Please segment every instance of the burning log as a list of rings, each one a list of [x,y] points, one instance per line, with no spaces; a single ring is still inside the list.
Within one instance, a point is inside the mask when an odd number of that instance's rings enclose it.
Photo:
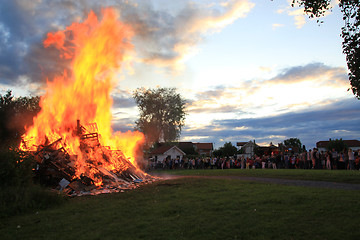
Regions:
[[[51,81],[47,82],[46,92],[41,98],[40,104],[41,110],[34,119],[33,125],[28,128],[19,147],[21,150],[31,152],[35,157],[37,163],[36,176],[45,184],[60,188],[69,195],[94,194],[98,192],[120,191],[137,186],[140,182],[145,183],[154,179],[137,168],[135,161],[138,147],[142,145],[145,139],[144,135],[139,132],[114,133],[111,124],[111,107],[112,103],[111,92],[115,88],[114,74],[122,65],[119,60],[125,60],[128,52],[132,47],[130,40],[133,32],[129,26],[119,21],[115,10],[109,8],[102,11],[102,20],[91,11],[83,23],[79,22],[74,23],[62,30],[54,33],[48,33],[44,43],[45,48],[53,46],[59,49],[60,57],[71,61],[65,75],[57,76]],[[87,122],[97,122],[100,128],[94,123],[82,125],[78,119]]]
[[[136,187],[139,183],[153,182],[155,178],[140,172],[124,155],[120,150],[111,150],[110,148],[101,146],[99,140],[99,134],[96,132],[91,132],[86,128],[82,126],[78,120],[76,132],[80,140],[80,147],[84,159],[86,159],[85,165],[81,166],[86,170],[78,177],[76,172],[78,156],[69,154],[64,147],[66,144],[61,137],[50,144],[37,146],[37,151],[32,152],[38,165],[36,169],[36,177],[42,183],[52,187],[57,188],[69,195],[76,196],[90,194],[96,194],[108,192],[117,192]],[[109,163],[112,161],[117,163],[117,169],[113,166],[107,167],[105,163]],[[96,124],[91,124],[92,129],[97,129]],[[99,155],[103,161],[99,161]]]

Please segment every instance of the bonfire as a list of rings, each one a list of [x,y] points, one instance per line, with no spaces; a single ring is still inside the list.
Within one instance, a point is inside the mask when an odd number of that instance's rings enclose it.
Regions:
[[[154,179],[139,168],[138,162],[141,158],[141,147],[144,142],[144,135],[140,132],[114,132],[111,125],[112,117],[111,110],[112,102],[111,93],[117,83],[115,76],[121,68],[121,64],[127,59],[127,55],[132,48],[130,41],[133,34],[130,27],[117,20],[118,16],[113,9],[102,9],[102,20],[98,19],[94,12],[90,12],[86,20],[82,22],[76,22],[69,26],[65,30],[47,34],[44,44],[46,48],[54,47],[59,50],[60,58],[71,60],[71,65],[69,69],[65,69],[62,75],[47,81],[45,95],[41,97],[40,105],[41,110],[35,118],[32,126],[28,127],[20,146],[21,150],[30,152],[34,155],[38,165],[36,171],[46,183],[58,184],[60,188],[70,194],[80,194],[119,191],[133,187],[140,182],[145,182]]]

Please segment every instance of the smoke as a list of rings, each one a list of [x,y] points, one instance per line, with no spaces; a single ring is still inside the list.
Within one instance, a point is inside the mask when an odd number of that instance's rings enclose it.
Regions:
[[[42,42],[45,37],[46,33],[61,30],[75,21],[82,21],[91,9],[99,16],[103,7],[114,7],[119,11],[122,21],[131,25],[135,32],[133,43],[135,47],[136,55],[134,59],[137,63],[162,67],[174,72],[181,70],[186,59],[196,52],[196,46],[202,42],[207,35],[219,31],[224,27],[238,19],[246,16],[255,5],[247,0],[230,0],[226,2],[184,2],[171,5],[168,1],[154,0],[125,1],[105,0],[101,1],[89,0],[72,1],[68,0],[39,0],[35,1],[19,0],[3,1],[0,8],[0,83],[9,84],[24,84],[19,80],[25,78],[28,82],[43,83],[47,78],[51,80],[53,76],[62,74],[63,70],[68,67],[69,62],[58,57],[59,55],[56,49],[44,49]]]

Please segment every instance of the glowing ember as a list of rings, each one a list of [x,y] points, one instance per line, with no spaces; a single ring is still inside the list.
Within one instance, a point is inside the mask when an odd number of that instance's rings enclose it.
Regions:
[[[119,68],[127,53],[132,47],[129,41],[132,36],[132,32],[130,28],[117,20],[117,14],[111,9],[103,9],[103,17],[100,22],[94,13],[90,12],[87,19],[81,23],[74,23],[63,31],[48,34],[44,43],[45,47],[53,46],[60,50],[62,58],[71,59],[71,71],[64,70],[64,74],[47,83],[46,93],[40,100],[41,111],[34,120],[34,125],[28,128],[19,149],[27,151],[38,151],[40,146],[45,146],[55,142],[56,149],[62,149],[71,156],[76,156],[71,164],[75,170],[74,179],[84,175],[92,179],[97,186],[103,185],[100,173],[110,175],[109,171],[117,173],[133,168],[138,169],[135,161],[138,148],[143,144],[144,138],[141,132],[113,133],[111,125],[112,116],[111,112],[112,100],[110,94],[115,85],[114,74]]]

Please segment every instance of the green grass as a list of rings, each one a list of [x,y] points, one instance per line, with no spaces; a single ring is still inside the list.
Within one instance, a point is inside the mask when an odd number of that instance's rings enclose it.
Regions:
[[[292,169],[279,169],[275,170],[271,169],[223,169],[225,170],[217,169],[208,169],[204,170],[203,169],[199,170],[163,170],[153,171],[154,174],[182,175],[212,176],[233,176],[256,177],[272,178],[293,179],[303,180],[324,181],[346,183],[360,183],[360,171],[338,170],[314,170]]]
[[[140,188],[122,193],[72,198],[60,205],[50,209],[42,210],[33,209],[32,213],[10,217],[0,220],[0,239],[157,239],[360,239],[360,232],[357,219],[360,211],[360,191],[324,189],[277,185],[227,179],[180,178],[171,180],[164,180],[151,184],[145,185]]]
[[[44,209],[53,207],[56,205],[61,205],[66,199],[65,195],[62,195],[40,186],[31,184],[27,186],[2,186],[0,193],[0,218],[28,212],[35,208],[38,209]]]

